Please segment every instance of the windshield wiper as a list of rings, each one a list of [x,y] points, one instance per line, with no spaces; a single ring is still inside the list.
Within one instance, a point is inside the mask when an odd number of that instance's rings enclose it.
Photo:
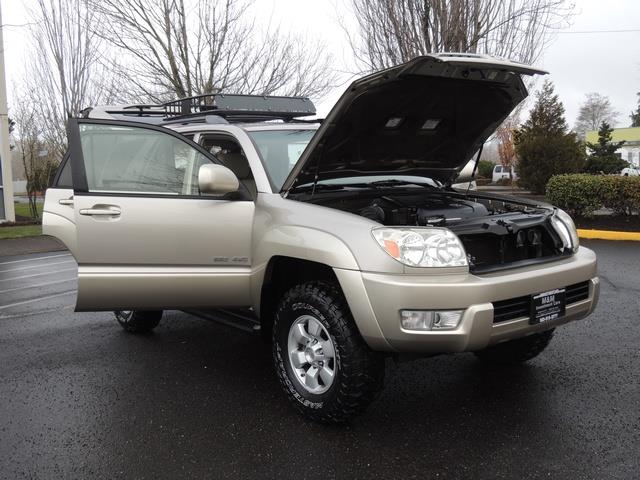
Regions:
[[[410,181],[395,179],[390,179],[386,180],[381,180],[367,183],[367,185],[378,187],[388,187],[399,186],[414,185],[434,189],[438,188],[428,183],[419,182],[415,181]]]
[[[294,192],[302,192],[324,190],[324,191],[339,190],[343,189],[347,185],[335,184],[306,184],[304,185],[296,186],[291,189]]]

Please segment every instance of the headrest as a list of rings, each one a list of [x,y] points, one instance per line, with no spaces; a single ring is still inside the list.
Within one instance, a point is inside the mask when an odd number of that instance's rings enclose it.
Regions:
[[[224,153],[220,152],[215,156],[221,161],[223,165],[232,170],[239,180],[251,178],[252,174],[246,157],[241,153]]]

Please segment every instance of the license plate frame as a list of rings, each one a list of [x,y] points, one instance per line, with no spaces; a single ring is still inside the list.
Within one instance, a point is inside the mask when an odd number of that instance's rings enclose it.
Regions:
[[[530,324],[534,325],[554,320],[565,316],[566,310],[566,288],[559,288],[552,290],[531,295],[531,305]]]

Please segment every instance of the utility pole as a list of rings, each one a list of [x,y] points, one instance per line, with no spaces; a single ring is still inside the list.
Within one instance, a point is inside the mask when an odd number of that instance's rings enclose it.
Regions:
[[[2,202],[0,202],[0,222],[11,222],[15,221],[15,215],[13,193],[13,183],[11,157],[9,145],[8,109],[7,102],[4,56],[3,28],[1,8],[0,2],[0,161],[1,165],[0,176],[0,193],[2,196]]]

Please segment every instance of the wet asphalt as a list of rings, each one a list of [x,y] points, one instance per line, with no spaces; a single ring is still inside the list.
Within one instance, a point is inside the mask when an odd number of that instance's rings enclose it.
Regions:
[[[600,304],[592,317],[560,328],[547,351],[524,367],[486,368],[470,354],[437,357],[398,364],[388,363],[386,389],[365,414],[346,426],[320,426],[304,420],[288,406],[272,370],[269,350],[260,339],[180,312],[168,312],[155,333],[141,337],[124,333],[109,313],[74,313],[76,264],[66,252],[0,258],[0,479],[36,478],[241,478],[316,479],[387,478],[490,479],[550,478],[567,479],[640,478],[640,243],[591,241],[587,244],[598,252],[602,285]]]

